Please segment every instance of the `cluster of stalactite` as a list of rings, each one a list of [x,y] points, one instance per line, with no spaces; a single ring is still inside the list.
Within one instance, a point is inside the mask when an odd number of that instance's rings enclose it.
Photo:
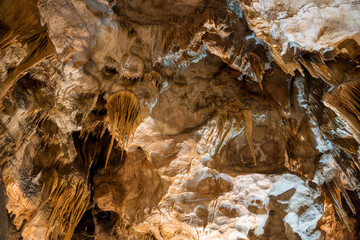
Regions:
[[[37,1],[31,0],[33,1],[18,1],[15,3],[8,1],[1,1],[1,16],[5,16],[0,21],[0,50],[3,51],[13,45],[19,43],[27,46],[28,49],[26,57],[13,69],[6,80],[0,83],[0,99],[1,101],[14,83],[18,76],[28,69],[34,66],[45,59],[53,57],[55,54],[55,48],[48,36],[47,26],[41,26],[39,20],[38,12],[36,11]],[[26,8],[21,6],[29,6]]]
[[[61,175],[56,172],[62,172],[73,170],[73,166],[66,165],[60,158],[51,158],[46,162],[39,161],[37,168],[54,169],[45,175],[41,193],[41,204],[36,210],[32,211],[28,220],[30,226],[33,219],[49,212],[46,236],[50,238],[56,238],[71,239],[74,230],[89,205],[91,192],[88,185],[88,177],[90,169],[100,148],[107,148],[106,156],[103,160],[106,168],[115,143],[119,145],[121,150],[121,160],[125,149],[140,122],[140,104],[138,98],[133,92],[125,90],[115,93],[102,103],[101,109],[96,112],[103,111],[100,117],[83,128],[79,138],[86,142],[89,137],[95,136],[102,140],[105,133],[110,135],[109,145],[101,144],[84,149],[79,155],[84,155],[82,166],[85,170],[86,177],[71,176],[67,178],[66,174]],[[328,153],[334,158],[333,168],[338,170],[339,174],[323,183],[324,190],[333,203],[337,213],[349,229],[349,215],[343,204],[343,198],[353,214],[357,214],[356,207],[348,193],[348,189],[355,190],[360,198],[360,184],[359,180],[360,166],[359,155],[360,133],[360,83],[357,79],[340,84],[340,80],[333,77],[330,67],[323,55],[312,53],[300,55],[301,49],[291,46],[280,57],[279,50],[269,44],[270,50],[281,68],[292,75],[297,68],[304,76],[303,65],[311,75],[322,79],[327,83],[336,86],[332,92],[324,95],[324,104],[336,113],[351,132],[352,138],[344,139],[337,135],[330,133],[339,127],[330,113],[318,110],[316,103],[309,107],[316,121],[320,122],[319,112],[324,115],[328,114],[330,120],[322,125],[322,134],[339,148]],[[14,3],[10,1],[1,1],[0,18],[0,51],[4,51],[10,47],[19,44],[26,48],[27,54],[16,67],[9,72],[7,78],[0,83],[0,107],[3,103],[3,100],[17,81],[24,80],[30,80],[31,76],[22,74],[40,62],[55,56],[55,48],[48,35],[47,25],[41,26],[36,8],[37,1],[19,0]],[[208,130],[205,152],[211,152],[213,158],[217,158],[228,143],[244,128],[253,159],[253,164],[257,165],[253,137],[253,122],[252,109],[239,101],[226,103],[221,106],[213,106],[216,123]],[[222,59],[234,68],[245,72],[263,88],[262,77],[265,71],[264,64],[257,54],[243,52],[245,48],[240,46],[232,59]],[[33,122],[38,134],[44,136],[43,142],[32,142],[43,147],[35,155],[34,160],[41,154],[47,155],[57,143],[55,137],[41,133],[42,125],[51,124],[49,114],[43,109],[39,108],[29,113],[28,122]],[[158,90],[162,85],[162,78],[156,71],[145,74],[153,83]],[[9,151],[0,152],[0,163],[11,160],[10,155],[16,153]],[[202,38],[211,51],[211,34],[207,34]],[[310,101],[316,102],[321,101],[320,94],[313,93],[310,97]],[[117,71],[114,67],[107,67],[105,74],[109,75]],[[289,54],[297,57],[295,62],[290,63]],[[13,180],[6,178],[6,185]],[[346,180],[346,186],[341,179],[343,176]],[[9,144],[6,148],[16,148]],[[290,129],[297,135],[296,130]],[[55,151],[62,151],[60,147]]]
[[[239,132],[242,128],[244,126],[250,149],[252,154],[253,160],[254,165],[256,165],[256,159],[254,146],[252,138],[253,131],[253,127],[252,110],[248,107],[247,107],[239,101],[230,103],[222,107],[217,107],[213,104],[213,108],[215,112],[216,123],[213,127],[208,130],[206,142],[205,152],[209,152],[215,160],[219,156],[224,148],[229,142],[232,139],[236,136],[236,132]]]
[[[132,135],[135,131],[140,122],[139,121],[140,109],[139,102],[135,94],[131,92],[127,91],[121,91],[112,95],[107,102],[108,116],[111,128],[111,135],[112,137],[108,151],[106,159],[105,168],[107,164],[115,138],[115,133],[117,133],[119,139],[119,143],[121,143],[121,148],[125,150],[125,148],[129,142]]]
[[[360,171],[359,156],[358,147],[360,143],[359,132],[360,134],[360,85],[358,81],[355,82],[343,83],[333,91],[324,96],[324,101],[325,105],[332,109],[341,119],[348,128],[352,135],[352,138],[345,139],[335,136],[330,137],[330,140],[340,148],[339,150],[334,150],[332,153],[335,163],[334,169],[335,167],[346,180],[347,187],[344,186],[340,176],[335,177],[330,181],[326,182],[325,187],[327,194],[334,203],[334,206],[338,215],[344,222],[349,229],[349,216],[342,203],[341,199],[344,199],[353,214],[356,215],[356,208],[348,194],[347,189],[356,190],[359,198],[360,198],[360,183],[359,179]],[[332,130],[336,130],[338,126],[333,123],[327,128],[332,128]]]

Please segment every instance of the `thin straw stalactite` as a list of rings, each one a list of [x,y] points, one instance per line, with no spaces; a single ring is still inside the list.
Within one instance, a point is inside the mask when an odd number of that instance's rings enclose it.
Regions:
[[[108,121],[110,122],[111,132],[111,136],[112,136],[106,157],[105,168],[107,167],[108,159],[109,159],[114,142],[115,138],[115,133],[117,133],[119,138],[118,142],[122,149],[122,154],[121,159],[123,156],[124,148],[126,147],[132,135],[136,129],[139,123],[139,117],[140,109],[139,102],[135,94],[129,91],[120,91],[110,97],[107,104],[108,112]]]

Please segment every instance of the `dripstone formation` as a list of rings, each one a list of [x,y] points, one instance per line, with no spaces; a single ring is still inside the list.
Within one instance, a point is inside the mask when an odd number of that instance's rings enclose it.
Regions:
[[[0,239],[49,240],[58,239],[71,240],[145,239],[160,240],[221,240],[321,240],[360,239],[360,2],[355,0],[72,0],[0,0]]]

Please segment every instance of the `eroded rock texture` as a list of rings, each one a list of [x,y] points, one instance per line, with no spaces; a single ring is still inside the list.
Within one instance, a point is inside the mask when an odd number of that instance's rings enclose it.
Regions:
[[[360,154],[360,5],[358,0],[255,0],[0,0],[0,239],[158,239],[280,239],[359,239]]]

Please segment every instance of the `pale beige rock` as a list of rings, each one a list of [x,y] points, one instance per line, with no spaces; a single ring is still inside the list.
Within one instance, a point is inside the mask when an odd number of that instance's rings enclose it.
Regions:
[[[350,0],[279,0],[223,0],[215,1],[193,0],[157,0],[151,1],[129,0],[67,0],[32,1],[4,0],[0,4],[0,83],[6,82],[27,57],[36,56],[46,44],[38,37],[43,35],[55,48],[54,56],[34,63],[16,76],[10,90],[0,89],[0,180],[7,201],[0,200],[0,219],[8,221],[7,239],[17,239],[171,239],[356,239],[358,221],[351,212],[358,208],[355,190],[359,188],[359,153],[357,119],[359,104],[359,4]],[[139,124],[134,135],[122,139],[120,134],[111,132],[112,124],[108,116],[112,108],[109,99],[120,91],[130,91],[139,103]],[[114,140],[107,169],[104,162],[112,136]],[[136,113],[124,111],[115,115],[130,118]],[[121,150],[126,139],[130,144]]]

